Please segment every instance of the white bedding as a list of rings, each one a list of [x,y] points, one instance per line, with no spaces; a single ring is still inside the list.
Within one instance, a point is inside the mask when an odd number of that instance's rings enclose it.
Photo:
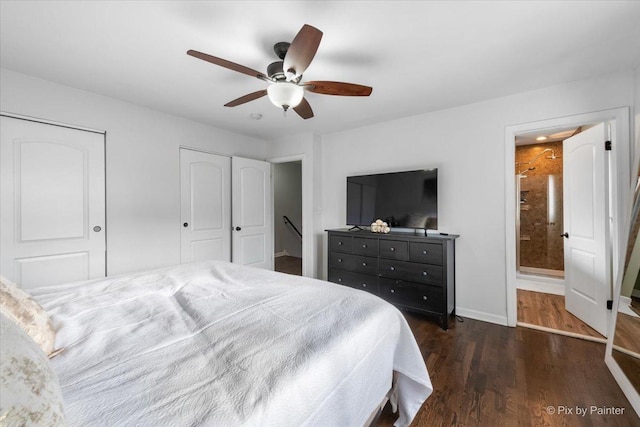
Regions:
[[[412,333],[400,312],[379,298],[364,292],[317,280],[302,278],[220,262],[207,262],[174,267],[94,281],[29,290],[50,314],[57,330],[56,346],[66,349],[51,361],[60,380],[68,421],[75,426],[325,426],[362,426],[390,388],[393,369],[399,373],[396,386],[400,416],[396,426],[408,425],[432,389],[425,365]]]

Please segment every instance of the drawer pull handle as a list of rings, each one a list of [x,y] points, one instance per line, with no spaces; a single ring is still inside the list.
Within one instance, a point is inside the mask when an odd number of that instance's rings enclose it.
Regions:
[[[364,244],[363,243],[362,248],[367,248],[367,246],[368,245]]]
[[[391,271],[395,271],[395,267],[393,266],[391,266],[390,269]]]
[[[428,274],[428,272],[427,271],[423,271],[422,274],[423,276],[427,276]]]
[[[338,243],[339,246],[342,246],[343,244],[342,240],[341,242],[340,240]]]
[[[423,249],[422,254],[426,255],[428,253],[426,252],[428,251],[424,250]]]
[[[338,282],[342,282],[342,278],[338,278],[338,280],[337,278]]]
[[[422,299],[426,301],[427,299],[428,301],[428,297],[426,296],[422,296]]]
[[[361,285],[366,288],[368,286],[366,285],[368,284],[364,283]]]
[[[362,266],[367,266],[367,264],[368,263],[364,262],[363,261]]]
[[[338,262],[343,262],[343,259],[342,258],[338,258]]]
[[[392,289],[391,288],[390,293],[395,293],[395,291],[396,290]]]
[[[395,248],[394,247],[390,247],[390,251],[393,252],[395,251]]]

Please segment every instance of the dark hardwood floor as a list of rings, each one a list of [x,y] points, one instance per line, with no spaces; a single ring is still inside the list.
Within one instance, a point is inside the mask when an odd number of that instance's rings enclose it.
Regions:
[[[511,328],[469,319],[454,323],[446,332],[430,319],[405,313],[425,360],[435,390],[417,414],[411,426],[534,426],[640,426],[640,420],[610,373],[604,362],[604,344],[523,328]],[[396,418],[387,405],[378,424],[382,427],[392,426]],[[590,412],[592,408],[621,408],[622,415],[604,415]],[[586,416],[576,415],[576,408],[587,408]],[[573,414],[557,414],[566,409],[572,409]]]
[[[297,257],[287,255],[283,256],[275,257],[274,263],[275,271],[295,275],[302,276],[302,259]]]
[[[565,305],[565,297],[561,295],[555,295],[546,293],[529,291],[518,289],[517,294],[518,305],[517,310],[517,319],[519,323],[539,326],[551,329],[598,339],[606,341],[606,338],[590,327],[581,320],[566,310]]]

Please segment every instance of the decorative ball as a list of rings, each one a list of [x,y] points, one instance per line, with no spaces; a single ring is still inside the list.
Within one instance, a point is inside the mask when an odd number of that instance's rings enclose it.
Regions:
[[[371,232],[378,233],[389,233],[391,229],[386,222],[385,222],[380,219],[378,219],[372,223],[371,224]]]

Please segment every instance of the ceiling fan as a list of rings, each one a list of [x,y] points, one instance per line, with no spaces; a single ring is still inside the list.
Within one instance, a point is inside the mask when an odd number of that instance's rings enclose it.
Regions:
[[[271,63],[267,68],[267,75],[255,70],[227,60],[190,49],[187,54],[197,58],[262,80],[270,84],[266,89],[257,91],[243,96],[227,103],[225,107],[234,107],[267,96],[273,104],[285,111],[291,108],[305,120],[315,116],[308,102],[304,97],[304,91],[320,94],[344,96],[369,96],[372,91],[372,87],[349,83],[329,81],[310,81],[301,83],[302,75],[313,59],[320,43],[323,33],[315,27],[304,24],[291,43],[279,42],[274,45],[274,51],[281,60]]]

